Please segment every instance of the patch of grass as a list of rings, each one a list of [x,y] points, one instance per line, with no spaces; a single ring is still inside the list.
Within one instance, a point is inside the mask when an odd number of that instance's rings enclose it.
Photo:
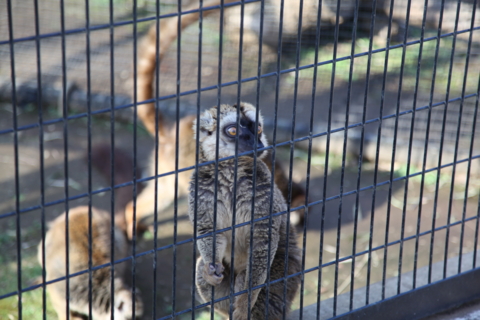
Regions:
[[[111,120],[109,115],[97,115],[91,117],[91,123],[92,127],[98,127],[106,130],[110,130],[111,124]],[[135,127],[133,123],[124,121],[115,121],[115,131],[125,131],[133,133]],[[138,119],[136,129],[138,135],[143,136],[150,136],[149,132],[146,129],[143,125]],[[78,121],[87,128],[88,122],[88,117],[82,117],[75,121]]]
[[[210,311],[204,311],[206,312],[202,312],[195,318],[198,320],[209,320],[211,319],[210,315],[211,315]],[[221,316],[217,313],[214,313],[214,320],[220,320],[225,318]]]
[[[131,133],[133,133],[135,129],[135,127],[133,123],[119,122],[117,122],[115,126],[116,130],[127,131]],[[136,127],[137,133],[138,134],[141,136],[150,136],[149,132],[146,129],[143,125],[139,123]]]
[[[28,292],[22,294],[22,319],[37,320],[43,319],[43,290],[44,289],[41,288]],[[18,296],[14,296],[0,300],[0,319],[5,319],[14,320],[19,319],[18,310]],[[46,311],[47,319],[56,319],[57,317],[55,312],[47,297],[46,306],[47,306]]]
[[[439,172],[434,170],[424,174],[417,175],[413,177],[409,178],[409,181],[413,181],[420,184],[423,177],[425,186],[430,188],[435,187]],[[405,177],[407,174],[407,170],[408,166],[407,164],[403,164],[398,168],[394,172],[397,177]],[[440,173],[439,182],[439,189],[446,183],[450,180],[450,175],[446,173]],[[422,171],[422,169],[414,166],[410,165],[409,175],[411,175]]]
[[[45,109],[45,110],[47,117],[54,119],[61,118],[62,116],[62,115],[57,108],[53,106],[50,106]]]
[[[435,65],[435,56],[437,41],[424,42],[420,64],[419,88],[431,88],[434,67],[436,74],[435,81],[436,87],[444,89],[447,87],[453,41],[453,38],[442,38],[440,42],[437,61]],[[403,76],[403,89],[413,90],[416,82],[416,76],[420,54],[420,44],[406,46]],[[466,44],[457,41],[454,56],[450,91],[460,93],[463,85],[464,69],[465,71]],[[399,75],[402,65],[403,47],[388,50],[388,59],[387,74]],[[386,55],[386,51],[372,54],[370,70],[370,75],[380,75],[384,73]],[[368,55],[355,58],[353,67],[352,80],[354,81],[366,78]],[[337,61],[335,65],[336,70],[335,75],[337,80],[349,81],[350,59],[346,60]],[[318,62],[333,60],[333,49],[331,45],[319,48]],[[338,43],[337,54],[337,59],[350,56],[351,50],[351,42]],[[355,44],[355,54],[368,52],[370,39],[366,38],[358,38]],[[300,65],[314,64],[315,49],[311,48],[302,54]],[[475,91],[477,84],[474,73],[470,72],[467,76],[466,91]],[[317,73],[327,75],[332,74],[333,62],[317,67]],[[314,68],[304,69],[299,74],[300,78],[312,78]],[[384,48],[374,43],[372,50]],[[326,81],[330,82],[330,77],[323,77]],[[294,73],[291,73],[292,79],[288,79],[293,81]],[[318,77],[321,82],[322,77]]]
[[[330,171],[342,167],[342,155],[331,152],[328,156],[328,168]],[[327,159],[327,153],[313,153],[312,151],[311,158],[311,165],[324,167]],[[297,148],[294,153],[295,158],[303,161],[308,163],[308,152]]]
[[[0,269],[0,295],[16,292],[18,289],[17,240],[15,222],[13,220],[5,224],[0,232],[0,262],[2,266]],[[22,288],[26,288],[34,284],[42,275],[42,267],[38,264],[36,254],[37,242],[40,237],[40,223],[33,223],[27,228],[22,228],[21,233],[21,275],[22,279],[21,284]],[[43,319],[43,289],[39,288],[34,290],[26,292],[22,294],[22,319]],[[18,295],[14,295],[0,300],[0,319],[19,319],[18,308]],[[48,318],[56,318],[55,313],[51,305],[47,302],[47,314]]]
[[[43,289],[39,288],[22,294],[22,318],[35,320],[38,319],[43,319]],[[0,283],[2,283],[2,294],[5,294],[18,291],[17,282],[18,277],[17,272],[17,264],[15,254],[10,253],[2,253],[3,261],[8,255],[10,261],[2,264],[0,271]],[[22,255],[22,288],[30,287],[35,281],[41,277],[42,269],[36,260],[36,245],[34,250],[30,250],[24,255]],[[0,300],[0,319],[19,319],[18,312],[18,294],[10,297]],[[55,315],[53,308],[47,301],[47,316],[50,318]]]
[[[94,7],[97,6],[109,6],[111,0],[90,0],[90,5]],[[112,1],[114,5],[118,5],[127,4],[131,2],[128,0],[112,0]]]

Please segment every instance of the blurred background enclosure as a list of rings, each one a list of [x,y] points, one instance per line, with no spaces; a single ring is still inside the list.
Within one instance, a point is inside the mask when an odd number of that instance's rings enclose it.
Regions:
[[[319,12],[319,0],[304,0],[301,16],[297,0],[264,0],[264,18],[260,19],[262,7],[259,1],[245,1],[243,18],[244,29],[240,30],[242,18],[240,6],[236,5],[224,12],[222,33],[219,32],[219,12],[205,19],[202,31],[201,88],[213,88],[219,81],[229,85],[221,90],[225,102],[235,98],[238,89],[234,82],[239,78],[252,80],[261,70],[260,101],[265,109],[270,107],[275,94],[277,64],[283,70],[279,80],[280,118],[292,114],[293,96],[296,89],[298,110],[300,115],[310,107],[317,24],[317,14],[321,12],[316,90],[316,95],[321,97],[315,105],[315,133],[327,131],[328,109],[332,105],[332,129],[345,126],[345,106],[349,105],[349,125],[361,122],[366,104],[366,120],[395,114],[396,110],[410,114],[398,117],[397,144],[406,148],[410,135],[411,109],[434,105],[430,114],[426,108],[415,114],[414,143],[422,147],[428,131],[430,162],[435,164],[441,144],[443,113],[446,121],[443,142],[446,162],[450,161],[454,148],[460,98],[464,89],[467,98],[463,101],[460,146],[468,147],[473,117],[474,97],[467,96],[477,90],[478,78],[476,72],[463,72],[479,68],[479,16],[474,1],[406,1],[342,1],[338,8],[337,1],[323,1]],[[90,50],[86,46],[86,5],[84,1],[64,1],[63,37],[61,7],[59,1],[47,0],[38,2],[38,19],[35,19],[33,2],[26,0],[12,1],[13,32],[18,98],[19,106],[36,103],[37,77],[36,20],[40,39],[40,69],[44,95],[46,104],[58,103],[57,95],[49,89],[62,89],[61,82],[64,67],[69,95],[68,103],[84,112],[86,96],[72,89],[87,91],[87,76],[91,82],[92,94],[104,94],[107,98],[95,95],[95,106],[107,108],[110,94],[116,96],[115,106],[128,104],[133,93],[134,63],[134,46],[155,20],[156,1],[136,1],[136,25],[134,29],[134,5],[131,1],[115,0],[111,11],[108,0],[89,0]],[[199,26],[195,23],[181,34],[181,53],[177,56],[177,44],[173,45],[160,66],[159,96],[167,97],[176,93],[177,57],[180,61],[180,92],[186,93],[197,88]],[[10,100],[10,53],[7,3],[2,1],[0,25],[0,59],[0,99]],[[382,123],[382,145],[393,144],[395,117]],[[257,81],[242,82],[241,95],[244,100],[256,97]],[[160,1],[160,16],[167,16],[178,11],[176,1]],[[379,122],[365,125],[366,142],[375,144]],[[208,106],[216,103],[216,90],[202,92],[201,105]],[[196,94],[182,95],[182,109],[187,109],[196,103]],[[300,117],[296,130],[299,136],[308,133],[308,122]],[[243,58],[239,77],[239,39],[243,30]],[[349,138],[360,139],[360,130],[349,130]],[[298,88],[294,85],[296,60],[301,68],[298,72]],[[370,43],[372,47],[371,63],[367,79],[368,54]],[[366,156],[373,160],[376,154],[367,147]],[[417,166],[421,166],[422,154],[415,154]],[[350,57],[354,53],[353,71],[350,75]],[[261,20],[263,23],[263,33],[261,45],[259,37]],[[337,59],[335,65],[335,77],[332,81],[333,58]],[[352,90],[349,98],[342,94],[348,87]],[[90,74],[87,74],[87,53],[90,60]],[[452,99],[446,112],[445,104],[435,105]],[[220,38],[222,42],[221,67],[219,50]],[[470,42],[472,46],[467,60],[467,47]],[[281,55],[276,51],[281,38]],[[66,55],[62,58],[62,40]],[[196,1],[182,1],[184,6]],[[284,13],[280,24],[282,4]],[[425,130],[430,118],[430,129]]]
[[[480,4],[475,0],[323,0],[246,0],[208,8],[216,12],[185,29],[158,66],[158,108],[174,122],[177,109],[180,116],[221,103],[236,103],[238,98],[260,106],[270,142],[284,143],[284,148],[278,148],[278,159],[292,167],[292,178],[308,188],[309,212],[307,225],[299,231],[305,253],[305,284],[293,308],[339,295],[414,270],[477,250],[480,182],[480,118],[479,114],[480,44]],[[146,168],[154,142],[134,116],[135,66],[140,55],[142,38],[157,21],[157,7],[161,21],[179,14],[178,0],[1,0],[0,5],[0,191],[0,265],[0,319],[18,319],[22,308],[24,319],[42,319],[42,289],[33,285],[42,272],[35,259],[36,249],[46,223],[65,211],[65,201],[71,206],[91,204],[112,211],[111,184],[94,171],[90,176],[85,154],[89,144],[108,141],[133,154],[138,167]],[[170,208],[159,217],[159,239],[151,237],[137,243],[136,280],[146,304],[145,318],[169,316],[191,307],[192,229],[186,218],[187,204],[179,201],[178,210]],[[164,246],[157,256],[161,268],[154,270],[152,250]],[[172,280],[174,268],[187,270],[183,279]],[[180,6],[199,5],[198,0],[184,0]],[[148,276],[156,271],[160,276],[155,284]],[[388,297],[412,289],[399,288]],[[54,314],[48,305],[48,317]],[[179,318],[192,316],[185,312]]]

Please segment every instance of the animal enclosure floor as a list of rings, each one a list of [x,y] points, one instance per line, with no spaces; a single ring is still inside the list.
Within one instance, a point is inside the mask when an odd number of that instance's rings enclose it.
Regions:
[[[305,270],[303,296],[303,305],[315,303],[319,289],[323,300],[351,289],[366,286],[368,274],[371,283],[427,265],[431,255],[433,263],[458,255],[461,247],[464,253],[474,251],[477,220],[473,219],[462,225],[459,221],[477,216],[479,181],[470,180],[470,190],[465,201],[465,180],[460,176],[456,177],[453,192],[450,193],[450,175],[442,173],[439,178],[440,188],[435,198],[435,177],[427,173],[421,199],[420,179],[410,178],[404,209],[405,180],[387,183],[390,179],[389,165],[381,165],[376,178],[377,187],[356,193],[358,172],[357,161],[348,158],[343,172],[341,156],[329,157],[329,168],[325,179],[325,155],[313,153],[308,201],[313,204],[309,210],[305,236],[302,228],[298,229],[299,244],[305,243]],[[0,296],[17,291],[17,249],[21,255],[22,288],[30,287],[42,272],[36,260],[36,247],[41,238],[43,205],[46,223],[65,211],[65,203],[50,204],[67,196],[74,197],[88,192],[88,168],[84,158],[88,143],[88,122],[84,118],[43,126],[44,151],[42,156],[39,147],[39,126],[23,130],[17,133],[18,157],[18,186],[16,182],[14,134],[0,135],[0,211],[0,261],[4,267],[0,271]],[[157,318],[192,307],[192,278],[195,259],[191,240],[193,228],[187,218],[187,203],[180,198],[178,205],[176,235],[173,220],[173,210],[169,209],[159,215],[158,236],[156,245],[152,233],[136,243],[135,278],[130,279],[140,289],[145,306],[145,319],[150,319],[154,311]],[[22,312],[25,319],[41,319],[42,289],[38,288],[24,293],[22,297]],[[111,141],[110,121],[103,118],[93,118],[91,129],[92,143]],[[115,128],[115,145],[127,150],[133,150],[132,126],[116,123]],[[145,167],[153,144],[151,138],[139,130],[137,144],[138,163]],[[305,151],[295,150],[293,177],[305,185],[307,163]],[[18,319],[17,299],[15,295],[0,300],[0,318]],[[367,162],[362,165],[360,189],[374,184],[374,165]],[[38,123],[37,110],[18,108],[18,125]],[[2,104],[0,108],[0,128],[9,128],[12,124],[12,105]],[[91,197],[93,205],[110,211],[111,197],[109,191]],[[109,183],[97,172],[92,171],[92,191],[107,187]],[[287,167],[290,154],[288,149],[279,149],[276,156]],[[351,259],[353,242],[357,253],[367,250],[371,241],[372,255],[363,254]],[[69,207],[88,204],[87,196],[69,202]],[[19,192],[18,206],[24,213],[15,216],[17,188]],[[40,155],[44,160],[43,181],[40,173]],[[293,309],[300,307],[300,294],[294,303]],[[322,204],[325,181],[327,202]],[[428,233],[432,226],[439,229],[434,234]],[[320,262],[324,265],[320,274],[316,267]],[[55,319],[54,313],[49,308],[48,318]],[[184,313],[179,319],[192,317],[189,313]],[[68,173],[68,188],[65,190],[65,178]],[[20,237],[15,231],[19,220]],[[158,247],[156,259],[151,250]],[[64,146],[68,146],[68,157],[64,153]],[[383,246],[386,241],[391,244],[386,250]],[[65,127],[67,134],[67,141],[63,140]],[[334,198],[341,192],[345,195],[341,198]],[[156,269],[156,280],[153,275],[154,265]],[[418,244],[418,255],[413,254]],[[465,217],[461,215],[465,204]],[[415,238],[417,232],[425,234]],[[335,263],[337,255],[341,262]],[[449,223],[450,227],[440,228]],[[199,317],[208,317],[199,313]]]

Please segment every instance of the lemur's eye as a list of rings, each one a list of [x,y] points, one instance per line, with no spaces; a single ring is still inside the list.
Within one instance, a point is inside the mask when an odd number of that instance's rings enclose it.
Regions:
[[[263,132],[263,130],[261,126],[259,124],[258,129],[258,131],[257,131],[259,135]]]
[[[235,126],[233,125],[228,127],[225,130],[226,133],[231,136],[236,136],[237,130]]]

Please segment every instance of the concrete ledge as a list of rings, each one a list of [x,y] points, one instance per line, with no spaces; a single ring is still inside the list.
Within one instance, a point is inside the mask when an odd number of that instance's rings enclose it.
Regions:
[[[445,279],[443,278],[444,262],[439,262],[432,265],[432,282],[428,285],[429,266],[424,267],[417,270],[416,279],[416,289],[413,291],[413,271],[402,274],[400,278],[400,293],[398,289],[399,277],[393,277],[386,280],[385,285],[385,298],[382,303],[376,303],[382,300],[382,283],[378,282],[370,286],[369,299],[369,305],[365,305],[366,295],[366,287],[358,289],[353,292],[353,309],[350,311],[350,293],[346,293],[334,298],[327,299],[320,302],[319,319],[328,319],[332,318],[344,320],[361,320],[384,319],[394,320],[398,319],[413,320],[422,318],[448,309],[473,300],[480,298],[480,268],[473,269],[473,252],[462,255],[461,274],[458,273],[459,257],[455,257],[447,260],[447,270]],[[317,303],[306,307],[301,310],[295,310],[290,313],[287,320],[306,319],[317,319]],[[476,265],[480,262],[480,250],[477,254]],[[333,307],[335,298],[337,303],[335,317]]]

